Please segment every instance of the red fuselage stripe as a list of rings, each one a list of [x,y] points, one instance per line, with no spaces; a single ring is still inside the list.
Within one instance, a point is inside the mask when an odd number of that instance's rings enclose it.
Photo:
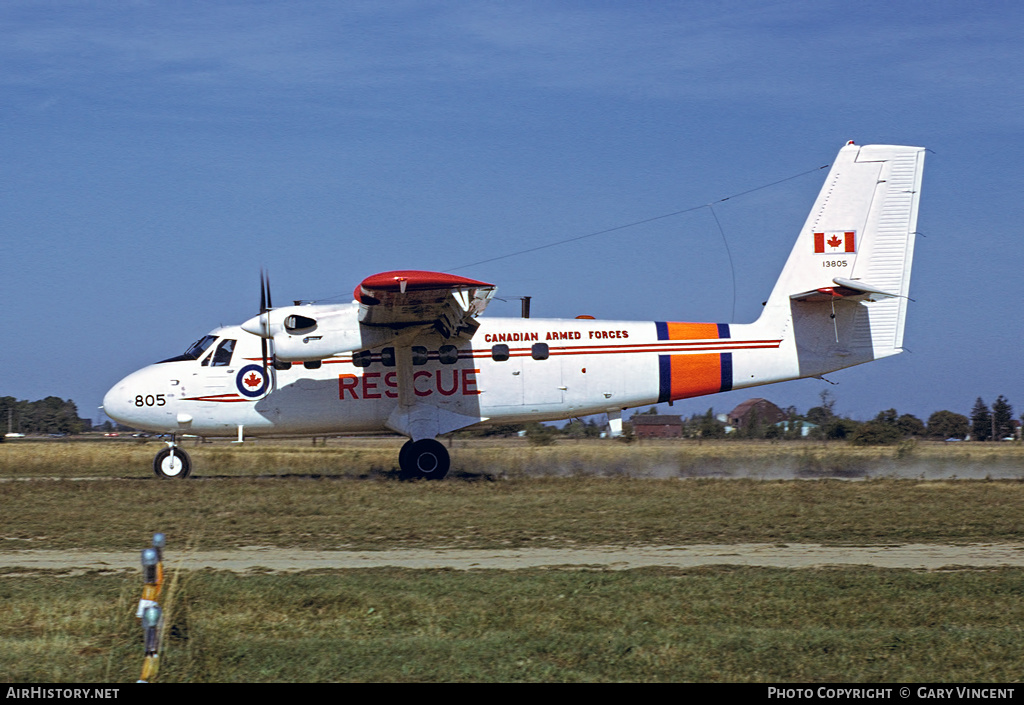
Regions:
[[[675,340],[659,342],[610,345],[549,346],[549,354],[553,356],[607,354],[676,353],[683,352],[725,352],[737,350],[760,349],[777,349],[781,344],[782,340],[730,340],[685,341]],[[492,354],[489,349],[475,349],[469,352],[460,352],[459,359],[483,359],[490,358]],[[510,357],[530,356],[533,352],[531,347],[516,347],[508,349]],[[321,360],[323,364],[351,363],[351,355],[347,355]],[[428,359],[436,360],[438,356],[434,353],[428,353]],[[379,353],[370,358],[375,363],[379,361]]]

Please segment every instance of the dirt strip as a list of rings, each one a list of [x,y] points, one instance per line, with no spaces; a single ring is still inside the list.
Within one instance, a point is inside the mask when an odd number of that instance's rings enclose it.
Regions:
[[[654,566],[687,567],[706,565],[734,565],[793,568],[853,565],[931,570],[947,568],[988,568],[1004,566],[1024,567],[1024,544],[981,544],[959,545],[921,544],[864,546],[827,546],[811,544],[738,544],[673,546],[601,547],[574,549],[417,549],[374,551],[317,551],[263,547],[251,547],[220,551],[198,551],[183,553],[168,549],[164,568],[194,570],[208,568],[238,572],[258,571],[293,572],[320,569],[342,569],[388,567],[424,569],[448,568],[462,570],[496,569],[503,570],[543,567],[616,569],[620,570]],[[113,571],[140,569],[140,552],[111,552],[27,550],[0,552],[0,569],[7,574],[45,570],[63,570],[75,574],[90,570]]]

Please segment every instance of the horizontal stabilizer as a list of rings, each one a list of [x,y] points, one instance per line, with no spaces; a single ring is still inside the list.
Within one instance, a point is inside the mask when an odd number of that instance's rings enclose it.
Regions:
[[[878,301],[883,299],[897,297],[898,294],[891,293],[859,281],[837,277],[833,279],[834,286],[823,287],[791,295],[790,298],[795,301],[808,302],[822,302],[833,301],[837,299]]]

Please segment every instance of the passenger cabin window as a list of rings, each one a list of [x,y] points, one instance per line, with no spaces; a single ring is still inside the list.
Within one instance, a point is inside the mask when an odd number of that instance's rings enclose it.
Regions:
[[[492,347],[492,359],[495,361],[507,361],[510,356],[510,350],[507,344],[497,344]]]
[[[394,367],[396,364],[395,348],[391,347],[386,347],[381,350],[381,362],[386,367]]]
[[[421,366],[427,364],[428,358],[428,352],[426,347],[418,346],[412,346],[411,350],[412,356],[412,362],[414,366]]]
[[[459,355],[457,347],[452,345],[442,345],[439,350],[439,361],[443,364],[449,365],[456,364],[458,361]]]
[[[532,347],[531,353],[533,360],[546,360],[549,356],[549,347],[547,343],[535,343]]]

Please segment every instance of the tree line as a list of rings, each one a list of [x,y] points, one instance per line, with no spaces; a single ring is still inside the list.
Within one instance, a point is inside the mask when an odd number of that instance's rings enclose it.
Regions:
[[[864,422],[837,415],[834,410],[835,399],[826,391],[821,394],[821,404],[800,415],[793,406],[784,410],[785,423],[769,423],[753,418],[733,433],[727,433],[725,424],[717,419],[712,409],[682,420],[684,438],[721,438],[845,440],[860,445],[895,443],[910,438],[945,440],[950,439],[984,441],[1011,439],[1018,436],[1012,404],[1001,394],[990,407],[979,397],[968,416],[947,410],[935,411],[925,423],[911,414],[899,414],[894,408],[881,411],[874,419]],[[0,424],[6,423],[9,431],[30,435],[49,434],[78,434],[92,429],[90,421],[79,417],[74,401],[51,396],[37,401],[17,400],[13,397],[0,397]],[[485,437],[524,435],[542,443],[559,437],[578,438],[600,437],[605,428],[591,417],[586,420],[574,419],[560,428],[541,423],[511,424],[467,429],[458,433],[463,436]],[[632,424],[626,422],[623,429],[628,440],[632,434]],[[659,414],[657,407],[651,407],[640,414]],[[115,427],[108,421],[100,428],[107,431]]]
[[[821,404],[800,415],[793,406],[783,410],[786,418],[781,422],[770,422],[753,415],[740,428],[730,429],[725,422],[719,420],[713,409],[681,419],[683,438],[702,439],[836,440],[859,445],[895,444],[909,439],[990,441],[1018,438],[1012,405],[1001,394],[990,409],[979,397],[969,417],[949,410],[936,411],[929,416],[926,422],[910,414],[899,414],[896,409],[883,410],[866,422],[835,414],[835,399],[826,391],[821,394]],[[514,424],[466,429],[456,434],[463,437],[505,437],[525,434],[534,444],[545,445],[553,442],[558,438],[590,438],[600,436],[606,428],[591,417],[585,420],[575,419],[560,428],[542,423]],[[632,424],[627,421],[623,426],[623,438],[628,441],[633,439]],[[634,415],[661,414],[656,405]]]
[[[48,434],[77,434],[91,429],[91,422],[78,416],[77,406],[71,399],[65,400],[53,396],[37,401],[18,400],[13,397],[0,397],[0,422],[4,429],[0,437],[9,432],[31,435]]]
[[[711,408],[704,414],[696,414],[684,422],[684,435],[691,437],[777,439],[845,440],[857,445],[875,445],[895,443],[910,439],[991,441],[1019,438],[1012,406],[1004,396],[1000,395],[990,409],[980,397],[976,401],[970,417],[948,410],[935,411],[925,422],[910,414],[900,414],[893,408],[881,411],[871,420],[861,421],[837,415],[834,410],[835,401],[827,391],[821,394],[822,404],[808,410],[806,414],[800,415],[793,406],[783,411],[787,417],[784,423],[762,423],[755,417],[733,433],[726,434],[726,425],[716,419]]]
[[[910,414],[900,414],[893,408],[881,411],[871,420],[861,421],[837,415],[834,410],[835,399],[826,391],[821,395],[822,404],[808,410],[806,414],[800,415],[793,406],[784,411],[787,417],[784,423],[762,423],[755,417],[733,434],[727,434],[725,424],[715,418],[711,409],[705,414],[697,414],[684,422],[684,434],[693,437],[779,439],[845,440],[857,445],[874,445],[896,443],[909,439],[997,441],[1019,438],[1018,425],[1014,418],[1012,404],[1001,394],[990,409],[980,397],[976,401],[970,417],[948,410],[935,411],[925,422]]]

